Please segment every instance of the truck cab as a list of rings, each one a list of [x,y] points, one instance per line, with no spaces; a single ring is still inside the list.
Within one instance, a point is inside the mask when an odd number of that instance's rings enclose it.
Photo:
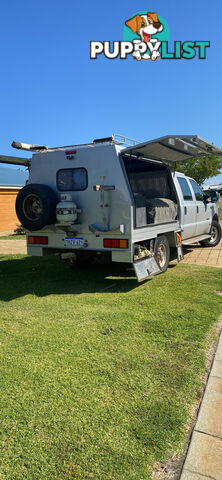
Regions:
[[[182,232],[182,237],[183,241],[188,240],[191,244],[193,239],[199,239],[201,241],[200,235],[204,235],[209,234],[213,221],[219,222],[218,213],[218,208],[215,203],[208,200],[207,196],[205,196],[202,190],[195,180],[179,172],[175,172],[173,176],[174,181],[179,199],[180,207],[180,224]],[[215,246],[213,240],[217,239],[213,238],[211,240],[211,246]],[[218,235],[217,242],[220,240]]]

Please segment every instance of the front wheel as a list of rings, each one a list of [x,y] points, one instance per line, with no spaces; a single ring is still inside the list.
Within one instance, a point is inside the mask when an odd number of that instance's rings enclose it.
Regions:
[[[155,240],[154,254],[159,267],[162,273],[166,271],[168,267],[169,263],[170,255],[170,249],[168,241],[166,236],[162,234],[162,236],[157,237],[156,242]]]
[[[221,228],[220,223],[214,220],[212,222],[210,233],[211,237],[209,239],[201,241],[200,244],[204,247],[213,247],[217,245],[220,242],[221,238]]]

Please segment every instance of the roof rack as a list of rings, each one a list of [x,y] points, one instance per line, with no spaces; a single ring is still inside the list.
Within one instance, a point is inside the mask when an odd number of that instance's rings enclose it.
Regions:
[[[136,140],[132,139],[128,137],[117,134],[113,134],[113,138],[115,143],[129,145],[129,146],[139,144],[140,142]],[[119,137],[119,141],[118,139]]]
[[[137,141],[125,136],[117,134],[114,134],[110,137],[101,138],[97,139],[94,139],[93,143],[109,143],[122,144],[130,146],[137,145],[135,144],[141,143]]]
[[[94,145],[98,143],[115,143],[113,144],[132,146],[141,143],[128,137],[117,134],[113,134],[111,137],[107,137],[98,139],[95,139],[93,142],[84,144],[72,145],[56,147],[50,147],[42,145],[30,144],[28,144],[20,142],[13,141],[11,145],[14,148],[21,150],[30,151],[36,153],[49,151],[65,149],[66,148],[82,146]]]

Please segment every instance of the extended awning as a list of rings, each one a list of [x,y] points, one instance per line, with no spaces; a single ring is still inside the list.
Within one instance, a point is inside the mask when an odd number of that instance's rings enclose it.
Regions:
[[[149,159],[160,161],[167,163],[173,163],[208,155],[222,155],[222,150],[214,145],[195,135],[173,135],[171,136],[165,136],[147,142],[136,144],[121,151],[121,154],[126,154],[135,155],[138,157],[145,157]]]
[[[19,157],[7,156],[0,155],[0,163],[8,164],[12,164],[16,165],[25,166],[27,167],[31,165],[31,159],[23,158]]]

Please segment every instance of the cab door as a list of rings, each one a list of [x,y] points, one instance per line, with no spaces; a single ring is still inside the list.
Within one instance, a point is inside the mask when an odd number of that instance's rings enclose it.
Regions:
[[[182,175],[181,176],[177,174],[176,177],[177,185],[177,189],[180,199],[180,203],[181,207],[180,211],[181,219],[182,237],[184,240],[195,236],[196,232],[196,204],[194,194],[188,182],[186,177]]]
[[[209,203],[203,202],[203,193],[201,189],[197,183],[194,179],[189,178],[188,181],[190,185],[190,187],[195,197],[196,207],[196,223],[195,236],[200,235],[205,233],[209,233],[211,225],[211,207]]]

